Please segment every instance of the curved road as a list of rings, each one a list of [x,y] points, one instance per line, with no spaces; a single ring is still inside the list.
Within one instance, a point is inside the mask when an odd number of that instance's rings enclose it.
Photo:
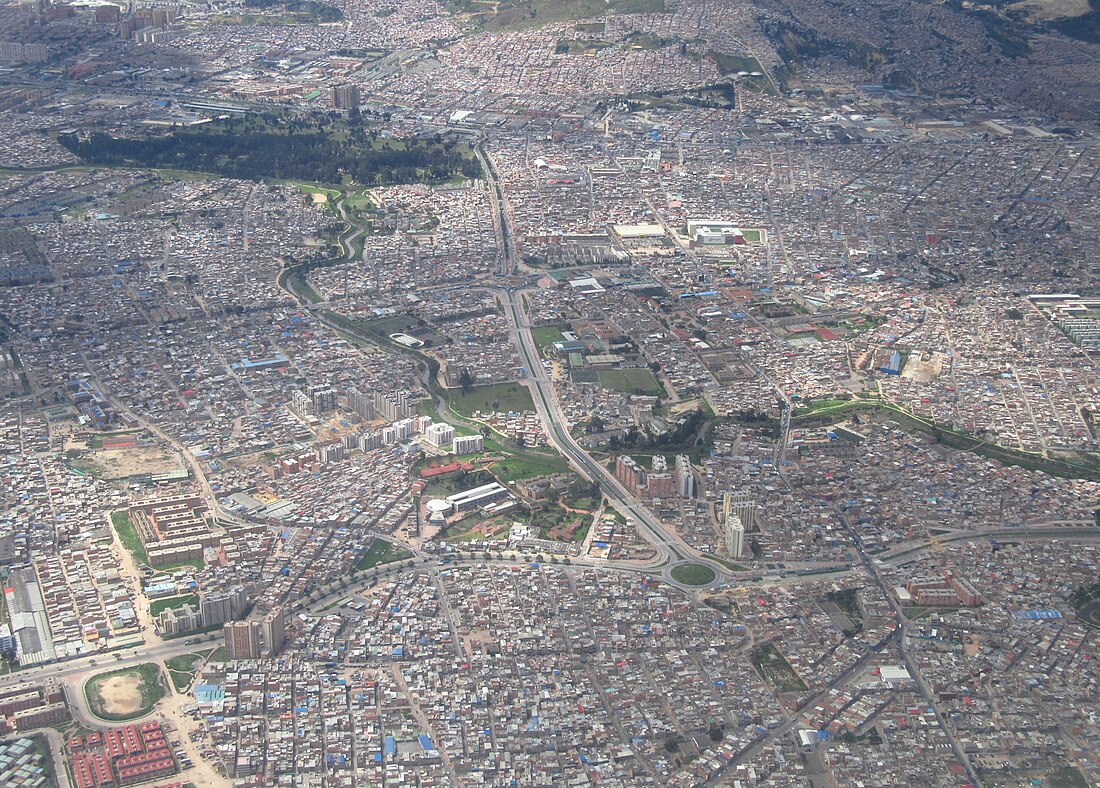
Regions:
[[[527,380],[537,410],[550,438],[558,449],[588,481],[599,482],[605,495],[616,509],[636,522],[643,533],[655,546],[662,560],[661,565],[670,565],[685,561],[704,564],[715,572],[715,582],[720,582],[729,574],[723,565],[686,545],[675,533],[671,533],[618,479],[580,447],[569,432],[552,393],[551,385],[535,343],[521,302],[522,296],[518,289],[506,288],[495,291],[500,295],[506,318],[515,334],[516,344],[528,371]]]

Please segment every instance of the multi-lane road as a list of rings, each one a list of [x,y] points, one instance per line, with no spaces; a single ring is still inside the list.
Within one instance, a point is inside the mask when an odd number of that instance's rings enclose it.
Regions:
[[[594,459],[577,443],[569,432],[563,415],[552,391],[552,386],[533,338],[522,301],[522,292],[513,288],[505,288],[498,291],[505,313],[527,372],[526,380],[538,413],[547,430],[547,435],[558,449],[585,478],[599,484],[613,507],[638,525],[644,536],[654,544],[660,557],[660,564],[669,567],[684,560],[704,564],[714,570],[718,583],[727,573],[727,569],[718,562],[688,546],[675,532],[668,529],[605,467]]]
[[[99,670],[116,670],[196,651],[196,643],[202,642],[202,648],[214,648],[221,644],[221,634],[207,634],[181,639],[173,640],[156,645],[137,644],[115,651],[97,653],[60,662],[29,667],[0,677],[0,690],[24,682],[41,682],[51,678],[60,681],[72,681],[87,673]]]

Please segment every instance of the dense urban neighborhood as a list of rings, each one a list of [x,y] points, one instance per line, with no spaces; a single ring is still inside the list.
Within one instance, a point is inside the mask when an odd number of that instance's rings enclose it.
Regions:
[[[207,0],[0,0],[0,787],[93,788],[452,786],[1100,787],[1100,12],[1091,3],[931,4],[914,0]]]

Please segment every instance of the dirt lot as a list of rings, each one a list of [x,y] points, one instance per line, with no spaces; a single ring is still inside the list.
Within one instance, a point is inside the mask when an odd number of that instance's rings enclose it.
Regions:
[[[103,710],[109,714],[121,716],[134,714],[142,707],[141,679],[136,675],[122,675],[109,678],[100,684],[98,690],[103,706]]]
[[[97,451],[89,458],[95,465],[103,469],[105,478],[121,478],[140,473],[158,473],[171,471],[182,467],[182,460],[177,454],[165,451],[157,447],[136,447],[122,449]]]

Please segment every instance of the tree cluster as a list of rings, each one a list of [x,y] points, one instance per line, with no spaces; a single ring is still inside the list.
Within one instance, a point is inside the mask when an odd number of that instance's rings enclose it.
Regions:
[[[482,171],[475,156],[438,137],[391,142],[358,129],[341,138],[342,124],[319,122],[312,124],[294,119],[284,121],[275,115],[243,118],[228,118],[197,127],[176,130],[169,135],[138,138],[120,138],[97,132],[85,137],[75,134],[61,134],[57,141],[84,161],[111,166],[140,166],[208,172],[245,180],[283,179],[338,184],[347,180],[363,185],[443,180],[453,176],[479,177]]]
[[[280,7],[292,14],[299,14],[319,23],[334,23],[344,20],[344,14],[340,8],[313,0],[244,0],[244,7],[249,8],[267,9]]]

